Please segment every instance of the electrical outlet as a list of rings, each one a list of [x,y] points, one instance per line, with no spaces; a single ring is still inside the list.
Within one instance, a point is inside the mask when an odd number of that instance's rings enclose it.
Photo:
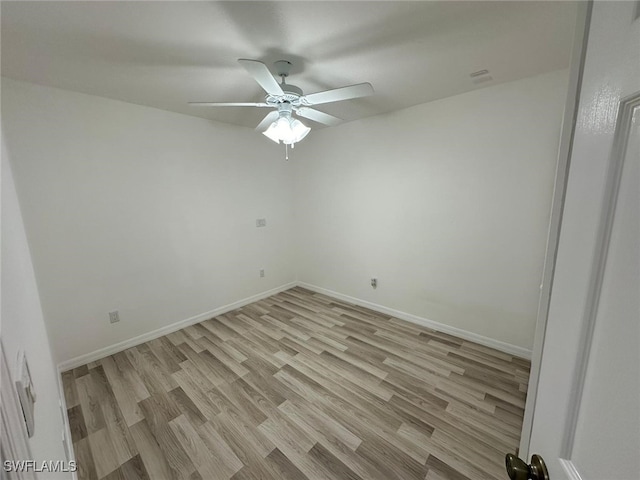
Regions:
[[[256,227],[266,227],[266,219],[264,218],[258,218],[260,219],[256,219]]]
[[[377,278],[371,278],[371,284],[372,288],[376,289],[377,287]]]
[[[260,269],[259,271],[259,275],[261,278],[265,277],[265,271],[264,269]]]
[[[109,312],[109,318],[111,324],[116,323],[120,321],[119,312],[117,311],[112,311],[114,312]]]

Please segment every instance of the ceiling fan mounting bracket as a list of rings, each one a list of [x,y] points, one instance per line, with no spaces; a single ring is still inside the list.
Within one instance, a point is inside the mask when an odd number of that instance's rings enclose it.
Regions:
[[[275,61],[274,64],[277,74],[282,80],[280,86],[284,94],[278,96],[278,103],[285,101],[299,104],[299,98],[303,96],[303,92],[302,89],[294,85],[287,84],[285,80],[289,75],[292,66],[291,62],[284,60]],[[273,95],[268,95],[268,97],[273,97]]]
[[[277,75],[280,77],[288,77],[292,66],[292,63],[288,61],[284,60],[280,60],[273,63],[276,69]]]

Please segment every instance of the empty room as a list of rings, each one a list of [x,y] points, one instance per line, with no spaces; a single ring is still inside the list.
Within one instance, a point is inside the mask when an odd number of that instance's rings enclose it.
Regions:
[[[637,52],[640,8],[637,2],[334,1],[216,2],[184,1],[1,1],[1,213],[2,479],[377,480],[606,480],[632,480],[638,472],[640,379],[638,188],[640,73]]]

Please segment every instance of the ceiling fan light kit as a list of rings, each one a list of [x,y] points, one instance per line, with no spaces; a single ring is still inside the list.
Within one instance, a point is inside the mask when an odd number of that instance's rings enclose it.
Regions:
[[[271,123],[267,130],[262,133],[276,143],[281,143],[292,146],[303,139],[309,133],[310,128],[303,124],[300,120],[292,118],[291,113],[291,108],[290,104],[283,104],[278,113],[279,117],[275,121]]]
[[[340,101],[372,95],[374,91],[372,86],[368,83],[363,83],[311,94],[304,95],[302,89],[294,85],[287,84],[285,80],[288,76],[292,65],[289,61],[281,60],[274,63],[277,73],[281,78],[281,83],[278,83],[265,64],[257,60],[239,59],[240,64],[251,75],[267,94],[264,103],[190,102],[194,106],[228,106],[265,108],[270,107],[276,109],[264,117],[256,129],[276,143],[283,143],[286,147],[293,146],[307,136],[311,129],[292,115],[294,114],[328,126],[335,126],[343,120],[310,107],[315,105]]]

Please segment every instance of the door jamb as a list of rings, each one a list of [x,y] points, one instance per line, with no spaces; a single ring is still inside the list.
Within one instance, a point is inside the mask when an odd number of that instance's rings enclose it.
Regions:
[[[528,459],[530,455],[529,450],[541,363],[543,353],[547,322],[562,220],[575,129],[578,116],[579,103],[593,1],[578,3],[578,8],[567,93],[558,152],[558,157],[544,263],[540,292],[534,340],[532,351],[531,369],[519,448],[519,456],[524,459]]]

